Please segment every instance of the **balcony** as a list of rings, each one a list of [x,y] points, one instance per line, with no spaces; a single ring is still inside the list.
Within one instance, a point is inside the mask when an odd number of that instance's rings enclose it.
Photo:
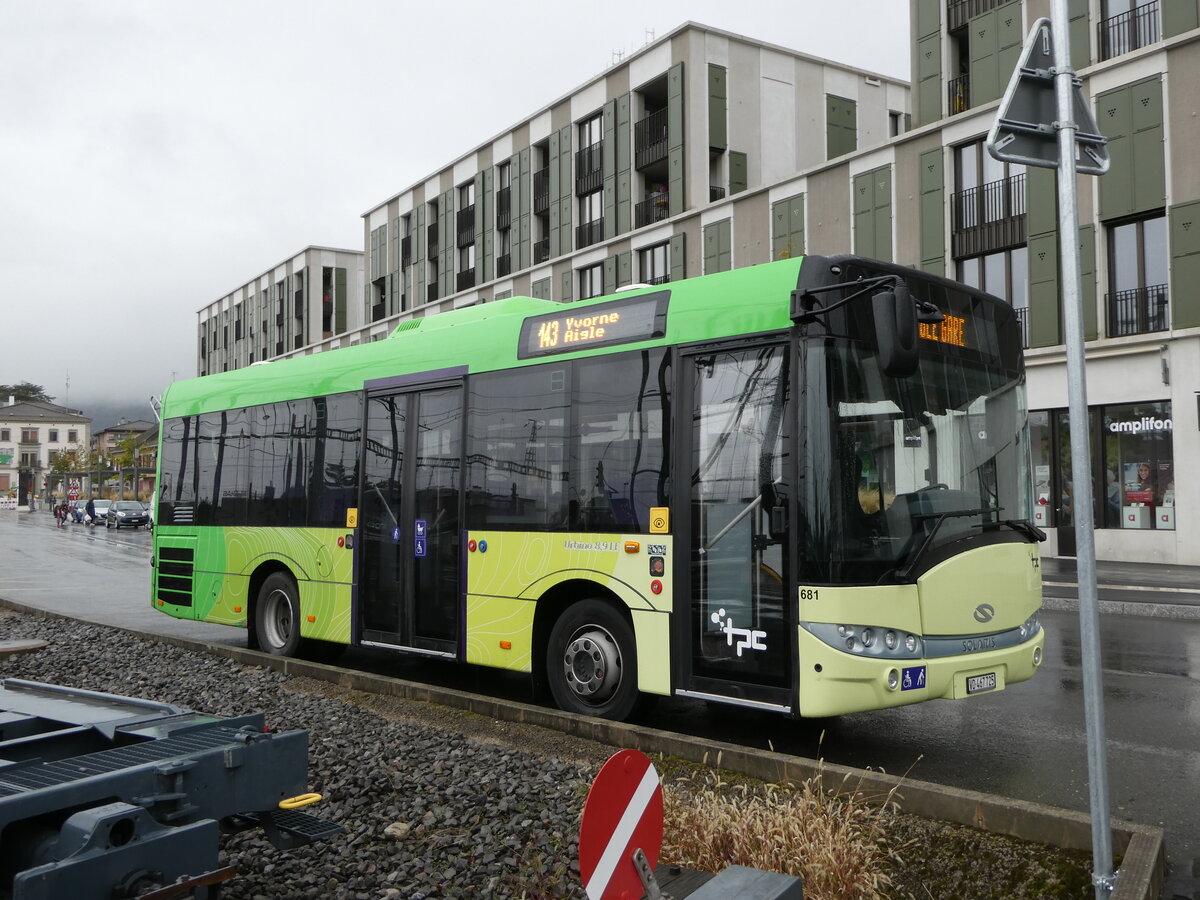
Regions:
[[[1026,176],[1021,174],[952,194],[951,199],[952,255],[956,260],[1026,244]]]
[[[297,292],[294,297],[293,310],[293,316],[297,319],[302,319],[304,311],[304,301],[303,292]]]
[[[496,225],[498,229],[505,229],[511,227],[511,186],[501,188],[497,191],[496,196],[497,214]]]
[[[635,204],[635,228],[643,227],[666,219],[669,215],[669,191],[660,191],[653,194],[643,201]]]
[[[603,219],[597,219],[592,221],[581,224],[576,227],[576,248],[580,249],[603,240],[603,234],[604,226]]]
[[[1028,327],[1028,307],[1015,307],[1014,310],[1016,316],[1021,337],[1021,345],[1023,349],[1029,348]]]
[[[649,114],[635,124],[635,168],[642,169],[655,163],[666,159],[668,154],[668,128],[667,109],[663,108]]]
[[[427,226],[427,259],[436,259],[439,248],[439,223],[436,220]]]
[[[549,209],[549,168],[544,168],[533,173],[533,210],[535,214],[546,214]]]
[[[407,235],[401,239],[401,263],[402,267],[406,267],[412,263],[412,235]]]
[[[720,186],[710,186],[709,195],[710,202],[715,202],[724,199],[726,195],[725,188]]]
[[[670,280],[670,275],[665,273],[664,275],[656,276],[645,280],[645,283],[652,285],[658,285],[668,283]]]
[[[435,302],[438,298],[438,286],[436,281],[428,283],[426,290],[426,302]]]
[[[969,75],[965,74],[953,79],[948,82],[948,115],[954,115],[970,109]]]
[[[575,154],[576,194],[582,196],[600,189],[603,183],[602,166],[602,142],[597,142],[580,150]]]
[[[473,268],[457,273],[456,280],[456,287],[457,291],[464,291],[474,287],[476,283],[476,274]]]
[[[536,264],[545,263],[549,258],[549,237],[533,243],[533,262]]]
[[[1160,39],[1159,0],[1153,0],[1127,12],[1102,20],[1098,25],[1098,39],[1099,57],[1101,61],[1128,53],[1156,42]]]
[[[511,254],[505,254],[497,257],[496,262],[496,278],[508,276],[511,272]]]
[[[1120,291],[1106,296],[1106,306],[1108,310],[1108,337],[1117,337],[1141,334],[1167,330],[1169,326],[1169,315],[1168,284],[1150,286]]]
[[[966,26],[970,19],[983,14],[999,6],[1008,0],[950,0],[947,4],[947,29],[952,32]]]
[[[475,205],[472,204],[459,210],[456,215],[456,223],[457,247],[464,247],[473,244],[475,239]]]
[[[277,341],[275,344],[275,356],[278,357],[283,355],[284,351],[284,345],[283,341]]]

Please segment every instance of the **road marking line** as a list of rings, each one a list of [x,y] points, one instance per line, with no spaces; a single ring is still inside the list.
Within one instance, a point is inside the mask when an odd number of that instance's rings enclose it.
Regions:
[[[1121,585],[1107,584],[1098,584],[1097,589],[1157,592],[1179,593],[1200,595],[1200,589],[1178,587]],[[1059,582],[1043,581],[1043,586],[1078,588],[1078,582]]]

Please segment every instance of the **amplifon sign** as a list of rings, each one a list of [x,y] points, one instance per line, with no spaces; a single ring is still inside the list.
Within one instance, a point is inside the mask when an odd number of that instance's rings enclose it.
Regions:
[[[1108,423],[1108,430],[1113,433],[1124,433],[1139,434],[1145,432],[1173,431],[1173,420],[1169,418],[1163,419],[1152,416],[1147,416],[1137,420],[1115,421]]]

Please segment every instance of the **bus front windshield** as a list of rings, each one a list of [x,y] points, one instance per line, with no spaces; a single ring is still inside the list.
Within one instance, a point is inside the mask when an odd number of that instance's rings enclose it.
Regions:
[[[808,342],[806,366],[807,453],[804,501],[807,545],[803,567],[810,582],[864,584],[912,581],[946,553],[986,540],[1023,540],[1036,533],[1022,521],[1030,519],[1027,420],[1024,380],[1018,357],[1002,365],[999,357],[923,340],[918,373],[904,379],[887,376],[864,341],[824,336]]]

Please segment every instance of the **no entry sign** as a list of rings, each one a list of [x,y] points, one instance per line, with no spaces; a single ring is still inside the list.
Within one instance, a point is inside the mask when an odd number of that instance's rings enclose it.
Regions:
[[[580,874],[589,900],[637,900],[643,896],[644,889],[631,858],[635,851],[641,849],[651,869],[655,866],[661,848],[663,828],[663,797],[658,775],[651,761],[639,751],[629,749],[620,751],[609,759],[600,770],[588,794],[580,828],[579,851]]]

